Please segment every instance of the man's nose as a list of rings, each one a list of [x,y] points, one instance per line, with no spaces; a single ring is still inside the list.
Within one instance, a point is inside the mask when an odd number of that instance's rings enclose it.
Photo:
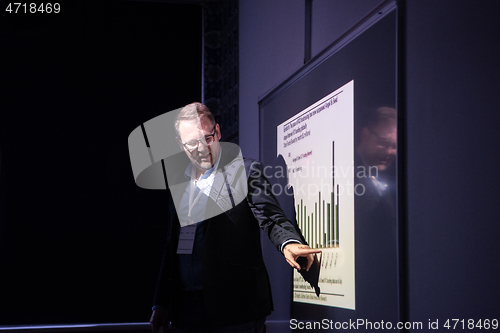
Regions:
[[[200,142],[198,145],[198,148],[197,148],[199,152],[205,152],[208,148],[207,144],[205,140],[201,141]]]
[[[389,146],[386,151],[388,155],[396,155],[397,153],[397,148],[395,147]]]

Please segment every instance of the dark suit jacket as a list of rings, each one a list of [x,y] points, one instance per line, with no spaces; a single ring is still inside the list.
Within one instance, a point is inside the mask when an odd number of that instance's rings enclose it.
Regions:
[[[231,324],[250,320],[269,315],[273,308],[269,281],[262,257],[259,228],[263,229],[277,248],[280,248],[283,242],[290,239],[301,239],[291,222],[284,214],[271,190],[271,185],[265,177],[261,163],[257,161],[242,158],[236,145],[222,143],[222,154],[218,169],[220,177],[216,177],[210,194],[207,212],[213,217],[206,219],[207,225],[203,243],[203,294],[206,312],[213,324]],[[164,253],[162,265],[155,293],[154,304],[170,308],[175,323],[175,310],[180,292],[180,285],[176,255],[180,226],[174,203],[181,198],[180,191],[170,191],[168,223],[170,231]],[[168,177],[170,187],[185,180],[183,174],[188,162],[187,157],[184,164],[177,161],[173,164],[166,161],[169,166],[174,165],[178,176]],[[248,187],[248,194],[241,199],[243,188]]]

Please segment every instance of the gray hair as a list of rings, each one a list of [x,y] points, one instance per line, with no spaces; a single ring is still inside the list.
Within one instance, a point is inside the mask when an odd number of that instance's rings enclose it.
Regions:
[[[179,127],[181,121],[189,121],[198,120],[203,117],[207,117],[211,124],[215,126],[215,120],[213,115],[210,111],[207,106],[203,104],[198,102],[193,103],[189,104],[182,108],[180,112],[177,116],[175,124],[175,129],[179,137]]]

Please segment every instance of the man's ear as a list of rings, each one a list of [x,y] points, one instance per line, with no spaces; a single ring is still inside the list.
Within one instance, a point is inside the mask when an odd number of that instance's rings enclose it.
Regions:
[[[219,124],[216,124],[216,131],[217,139],[220,140],[221,138],[221,134]]]

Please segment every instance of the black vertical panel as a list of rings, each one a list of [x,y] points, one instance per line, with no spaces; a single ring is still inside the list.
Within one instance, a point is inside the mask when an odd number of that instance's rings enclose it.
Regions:
[[[396,108],[399,110],[397,118],[397,125],[398,129],[397,136],[398,151],[397,168],[397,175],[398,189],[397,198],[398,204],[397,208],[398,228],[397,232],[398,236],[398,280],[399,322],[409,322],[408,261],[408,250],[407,243],[408,239],[407,226],[407,181],[407,151],[406,139],[407,131],[406,102],[406,30],[406,0],[400,0],[396,2],[398,7],[397,16],[397,88],[397,104]],[[401,332],[407,332],[409,328],[404,328]]]
[[[61,14],[10,14],[2,10],[0,41],[2,45],[1,155],[0,268],[0,325],[115,322],[136,322],[148,320],[164,240],[165,194],[160,191],[142,190],[135,185],[128,155],[127,139],[130,132],[147,120],[201,98],[201,10],[199,6],[127,1],[61,1]]]

